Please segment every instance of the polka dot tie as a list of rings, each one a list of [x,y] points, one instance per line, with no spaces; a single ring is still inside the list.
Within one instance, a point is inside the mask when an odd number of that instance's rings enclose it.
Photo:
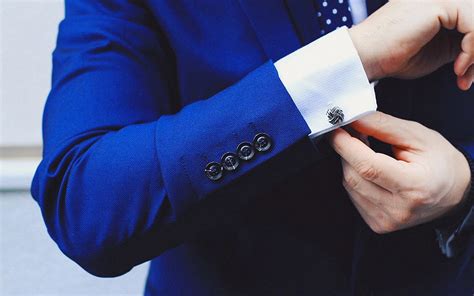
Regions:
[[[344,26],[351,27],[353,23],[351,12],[351,9],[348,2],[350,0],[313,0],[315,1],[317,21],[319,22],[321,30],[319,35],[322,36],[331,32],[340,27]]]

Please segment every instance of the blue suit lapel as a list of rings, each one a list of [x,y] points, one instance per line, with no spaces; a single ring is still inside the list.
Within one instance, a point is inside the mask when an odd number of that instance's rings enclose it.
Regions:
[[[316,9],[312,0],[285,0],[287,8],[292,20],[292,22],[298,34],[301,44],[305,45],[315,40],[318,33],[321,30],[315,16]]]
[[[251,0],[237,0],[248,19],[254,30],[262,48],[270,59],[277,60],[297,49],[315,40],[319,34],[321,29],[315,17],[315,9],[313,0],[261,0],[257,1]],[[367,6],[369,15],[388,1],[386,0],[367,0]]]
[[[305,45],[315,40],[319,35],[320,27],[315,17],[315,13],[314,0],[285,0],[288,10],[295,28],[302,44]],[[366,0],[367,10],[369,15],[385,4],[388,0]]]
[[[297,35],[292,24],[292,21],[287,11],[284,0],[238,0],[239,3],[249,20],[262,47],[270,59],[277,60],[295,50],[301,46]]]

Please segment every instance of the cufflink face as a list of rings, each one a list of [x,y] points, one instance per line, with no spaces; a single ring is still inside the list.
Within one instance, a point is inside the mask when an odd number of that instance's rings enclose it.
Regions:
[[[343,122],[344,120],[344,114],[343,110],[339,107],[337,106],[335,106],[327,110],[326,114],[328,118],[329,123],[330,123],[333,125],[335,125]]]
[[[205,169],[205,173],[208,178],[213,181],[216,181],[222,178],[223,174],[223,166],[220,164],[216,162],[212,162],[208,163]]]
[[[237,154],[239,158],[245,161],[249,161],[250,160],[254,157],[255,153],[255,149],[254,149],[253,145],[247,142],[242,142],[237,148]]]
[[[272,145],[272,141],[270,137],[266,134],[262,133],[260,133],[256,135],[253,142],[254,144],[255,149],[260,152],[265,152],[271,149]]]
[[[223,167],[226,171],[235,171],[239,166],[240,162],[238,156],[234,153],[232,153],[228,152],[222,156],[221,163]]]

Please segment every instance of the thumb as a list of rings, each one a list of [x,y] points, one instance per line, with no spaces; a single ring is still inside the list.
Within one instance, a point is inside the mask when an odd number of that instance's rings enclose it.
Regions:
[[[358,132],[375,138],[385,143],[402,148],[416,148],[420,146],[423,140],[422,135],[425,127],[415,122],[397,118],[381,112],[377,111],[351,124],[351,127]]]

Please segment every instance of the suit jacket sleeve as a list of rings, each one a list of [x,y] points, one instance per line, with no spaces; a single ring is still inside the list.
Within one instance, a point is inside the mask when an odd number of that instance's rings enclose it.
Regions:
[[[60,25],[57,46],[53,54],[53,71],[52,88],[45,107],[43,127],[44,146],[43,159],[36,172],[32,185],[32,194],[39,204],[49,233],[63,252],[89,272],[99,276],[115,276],[125,273],[133,267],[188,239],[216,221],[230,216],[223,204],[237,205],[245,199],[307,163],[303,150],[311,146],[307,136],[310,130],[281,82],[271,61],[267,61],[231,86],[212,96],[191,104],[173,114],[172,107],[173,93],[172,88],[173,64],[164,39],[156,28],[147,9],[136,1],[122,0],[113,1],[71,0],[66,2],[66,16]],[[228,173],[218,182],[210,181],[204,173],[205,165],[211,161],[219,161],[224,152],[235,151],[239,143],[251,140],[259,132],[269,134],[273,141],[273,148],[268,152],[259,154],[251,161],[243,163],[237,172]],[[220,193],[222,204],[213,206],[208,200]]]
[[[437,237],[440,248],[444,255],[450,258],[458,257],[465,258],[471,258],[474,254],[474,188],[472,182],[468,193],[466,201],[451,215],[439,221],[436,229]],[[466,141],[458,142],[458,140],[455,144],[468,160],[471,171],[471,179],[474,180],[474,141]]]

